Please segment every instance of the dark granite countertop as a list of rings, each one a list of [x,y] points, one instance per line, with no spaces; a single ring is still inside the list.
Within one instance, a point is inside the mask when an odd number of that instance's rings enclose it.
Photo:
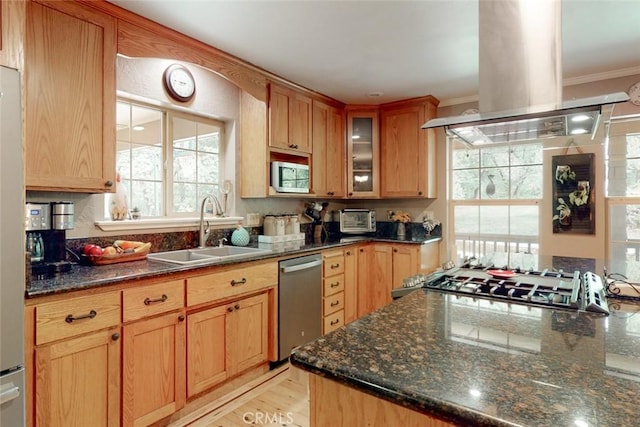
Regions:
[[[157,261],[147,260],[127,262],[108,265],[93,266],[73,264],[70,272],[58,274],[53,277],[45,279],[33,280],[28,284],[25,294],[26,298],[31,298],[53,294],[116,284],[128,280],[143,279],[159,277],[178,272],[191,271],[219,266],[235,264],[263,259],[303,255],[311,252],[370,241],[392,242],[412,244],[422,244],[442,240],[438,235],[426,239],[400,240],[391,238],[367,237],[349,239],[345,241],[336,240],[319,243],[307,243],[293,249],[275,250],[269,253],[261,253],[254,256],[238,259],[232,259],[207,265],[187,266]]]
[[[522,306],[418,289],[406,296],[317,340],[294,350],[290,359],[292,364],[306,370],[341,382],[376,396],[421,412],[445,418],[459,425],[573,427],[638,425],[640,386],[640,302],[610,302],[611,316]]]

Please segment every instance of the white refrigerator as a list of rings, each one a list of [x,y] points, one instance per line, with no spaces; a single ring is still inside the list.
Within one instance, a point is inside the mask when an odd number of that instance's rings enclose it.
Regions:
[[[25,243],[24,220],[25,193],[23,183],[23,165],[21,131],[20,76],[16,70],[0,66],[0,252],[0,427],[19,427],[25,425],[24,379],[24,303],[25,281]]]

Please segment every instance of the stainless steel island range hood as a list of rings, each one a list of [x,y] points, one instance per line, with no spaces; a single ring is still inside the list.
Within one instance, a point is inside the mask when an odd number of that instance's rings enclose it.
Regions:
[[[498,143],[580,134],[592,134],[597,127],[603,106],[628,101],[627,93],[621,92],[586,98],[562,101],[561,32],[561,0],[479,0],[479,112],[465,115],[432,119],[422,126],[423,129],[444,127],[448,134],[456,136],[469,144]]]

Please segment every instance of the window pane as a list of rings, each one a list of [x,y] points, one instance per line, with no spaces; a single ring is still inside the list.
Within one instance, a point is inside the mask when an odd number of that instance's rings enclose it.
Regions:
[[[484,234],[508,234],[509,207],[507,206],[480,206],[480,232]]]
[[[524,144],[520,145],[511,146],[510,153],[510,163],[512,166],[523,165],[542,165],[542,146],[539,144]]]
[[[195,183],[197,170],[196,167],[196,152],[184,150],[174,149],[173,152],[173,178],[175,182],[188,182]]]
[[[538,206],[510,206],[510,222],[509,220],[510,233],[513,235],[538,236],[539,232],[539,210]]]
[[[511,167],[511,199],[541,199],[543,194],[542,190],[543,174],[543,165],[531,165],[533,166]]]
[[[470,169],[466,170],[452,171],[452,198],[456,200],[471,200],[479,198],[479,189],[478,184],[480,171],[477,169]]]
[[[610,221],[609,226],[611,239],[609,259],[611,260],[609,272],[624,274],[632,281],[636,282],[640,282],[640,204],[616,204],[609,207],[609,215]]]
[[[131,170],[131,178],[135,180],[136,179],[155,180],[162,181],[162,150],[160,146],[140,146],[132,144],[131,153],[131,159],[132,163]]]
[[[458,143],[462,148],[457,147],[453,150],[452,157],[452,169],[479,168],[479,159],[480,153],[479,149],[471,149],[466,147],[459,143]]]
[[[174,183],[173,188],[173,200],[174,204],[173,209],[174,212],[199,212],[199,208],[197,196],[197,185],[188,183]]]
[[[212,153],[219,153],[220,135],[220,131],[219,127],[214,125],[198,123],[198,133],[197,146],[199,151],[204,151]]]
[[[173,147],[194,150],[196,149],[196,142],[195,138],[197,134],[197,125],[195,121],[183,119],[178,117],[173,117],[172,121],[173,139]]]
[[[199,152],[198,155],[198,174],[197,178],[198,182],[205,182],[210,183],[219,181],[218,172],[219,169],[218,164],[218,155]]]
[[[162,185],[160,182],[146,181],[134,181],[131,187],[130,208],[136,207],[140,210],[140,214],[145,217],[150,216],[161,216],[163,211]]]
[[[454,206],[455,230],[456,234],[477,234],[479,231],[479,224],[478,220],[479,214],[479,206]]]
[[[483,199],[504,199],[508,198],[509,191],[508,190],[508,168],[493,168],[489,169],[484,169],[482,172],[480,198]]]
[[[510,148],[507,144],[498,146],[482,148],[481,153],[481,166],[485,167],[500,166],[509,166],[509,160],[510,154],[509,152]]]

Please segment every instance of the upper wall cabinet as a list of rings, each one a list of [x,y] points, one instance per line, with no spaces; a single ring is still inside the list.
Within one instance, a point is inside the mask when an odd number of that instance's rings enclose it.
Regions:
[[[312,99],[300,92],[272,83],[271,82],[269,94],[269,123],[270,135],[269,144],[270,148],[282,149],[292,153],[301,153],[307,154],[311,153],[312,145]]]
[[[380,176],[379,167],[378,113],[377,109],[358,110],[347,110],[347,121],[348,125],[347,136],[347,197],[352,198],[378,198],[380,194],[379,189]]]
[[[312,122],[313,132],[312,179],[311,192],[319,197],[345,198],[345,142],[344,135],[345,117],[343,109],[339,109],[314,99],[313,104],[313,118]]]
[[[25,134],[26,188],[33,190],[96,192],[106,192],[115,190],[115,101],[116,19],[76,2],[40,1],[27,3],[25,39]]]
[[[23,67],[23,43],[25,2],[19,1],[0,1],[0,65],[14,68],[22,71]]]
[[[420,127],[429,119],[435,117],[438,101],[431,96],[381,105],[381,198],[436,198],[435,134],[433,130],[424,130]]]

